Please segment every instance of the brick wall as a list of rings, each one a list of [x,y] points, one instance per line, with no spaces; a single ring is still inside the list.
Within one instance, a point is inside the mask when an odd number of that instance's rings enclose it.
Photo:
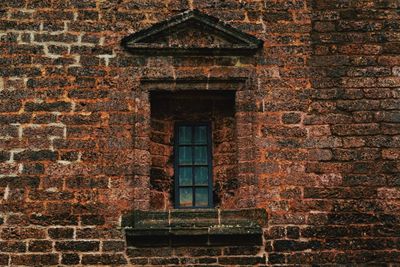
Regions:
[[[207,1],[201,0],[183,1],[130,0],[122,1],[70,0],[7,0],[0,3],[0,265],[110,265],[115,264],[190,265],[213,265],[377,264],[400,262],[399,234],[400,112],[400,67],[399,2],[395,0],[364,0],[354,1],[324,0]],[[140,77],[218,77],[230,74],[247,75],[248,68],[253,71],[254,84],[251,91],[237,92],[237,118],[248,118],[235,129],[241,137],[244,132],[251,137],[238,140],[238,159],[239,183],[231,207],[258,207],[267,209],[268,221],[262,246],[163,248],[127,248],[120,224],[121,216],[134,209],[150,208],[149,127],[150,123],[148,95],[140,88]],[[253,57],[215,57],[181,58],[132,56],[121,48],[120,40],[129,34],[190,8],[197,8],[265,41],[263,50]]]

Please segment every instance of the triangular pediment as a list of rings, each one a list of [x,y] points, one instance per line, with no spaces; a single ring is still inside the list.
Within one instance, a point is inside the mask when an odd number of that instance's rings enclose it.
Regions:
[[[263,41],[253,36],[238,30],[214,17],[204,14],[197,10],[190,10],[182,13],[162,22],[156,24],[148,28],[125,37],[122,41],[122,46],[132,53],[139,54],[160,55],[187,54],[191,55],[200,54],[210,54],[214,55],[222,54],[224,55],[249,54],[253,53],[263,45]]]

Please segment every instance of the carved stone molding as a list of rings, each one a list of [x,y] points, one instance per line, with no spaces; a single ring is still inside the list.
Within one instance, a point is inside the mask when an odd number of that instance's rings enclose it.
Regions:
[[[253,36],[236,29],[214,17],[204,14],[197,10],[190,10],[179,14],[169,19],[156,24],[146,29],[137,32],[126,37],[121,41],[121,45],[130,52],[135,54],[156,55],[250,55],[255,53],[259,48],[263,46],[263,41]]]

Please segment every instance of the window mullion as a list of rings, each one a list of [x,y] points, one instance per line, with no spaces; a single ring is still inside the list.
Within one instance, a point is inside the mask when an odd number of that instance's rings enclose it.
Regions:
[[[195,199],[195,187],[194,170],[194,165],[195,167],[194,161],[195,163],[194,152],[195,148],[194,143],[195,137],[194,139],[195,130],[195,126],[192,125],[191,128],[192,132],[191,145],[192,151],[191,149],[192,155],[192,206],[194,207],[196,206]]]

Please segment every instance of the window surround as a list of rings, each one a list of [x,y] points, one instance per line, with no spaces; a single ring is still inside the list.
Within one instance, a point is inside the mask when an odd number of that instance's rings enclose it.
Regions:
[[[240,183],[237,194],[233,200],[234,204],[228,207],[220,207],[223,208],[251,208],[256,206],[254,199],[248,192],[254,184],[257,179],[255,160],[256,156],[255,138],[254,131],[250,132],[245,128],[249,125],[253,125],[257,117],[253,111],[249,110],[249,106],[255,106],[256,99],[256,95],[254,91],[255,85],[252,79],[245,77],[229,77],[229,79],[212,78],[206,77],[203,79],[180,79],[160,78],[156,79],[143,77],[140,82],[140,89],[134,93],[138,94],[145,95],[142,99],[147,99],[141,103],[142,108],[136,115],[137,117],[133,134],[134,148],[148,154],[147,159],[142,167],[137,169],[141,171],[136,172],[136,168],[133,168],[132,176],[149,181],[150,175],[151,158],[148,149],[150,142],[150,102],[149,95],[151,91],[168,90],[166,91],[195,90],[232,90],[236,92],[235,111],[236,109],[235,117],[237,133],[236,138],[238,149],[237,153],[238,171],[238,176],[237,178]],[[150,208],[150,199],[135,199],[133,207],[137,209],[145,210]],[[134,189],[143,192],[149,192],[148,182],[140,184],[143,186]],[[145,173],[142,172],[143,168],[147,170]]]

